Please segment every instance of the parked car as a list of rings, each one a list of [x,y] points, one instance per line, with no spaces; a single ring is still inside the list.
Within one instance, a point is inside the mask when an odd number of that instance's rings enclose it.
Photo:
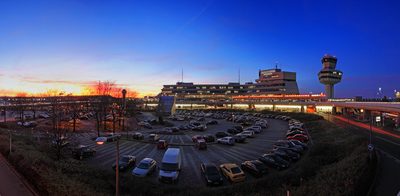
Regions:
[[[202,137],[204,138],[206,142],[215,142],[215,137],[213,135],[207,134]]]
[[[296,161],[300,159],[300,155],[286,148],[287,149],[283,148],[274,148],[272,152],[275,154],[288,161]]]
[[[124,171],[130,168],[130,167],[134,167],[136,162],[136,157],[131,155],[122,155],[119,160],[118,167],[119,167],[119,171]],[[116,166],[115,162],[112,166],[112,167],[115,172],[116,168]]]
[[[198,125],[200,126],[196,126],[191,129],[194,131],[204,131],[208,128],[207,127],[206,125]]]
[[[236,130],[238,129],[231,128],[227,130],[228,133],[233,134],[241,133],[243,131]]]
[[[256,177],[260,177],[267,173],[267,167],[261,161],[257,160],[253,160],[249,161],[245,161],[241,164],[241,168],[245,171],[247,171]]]
[[[242,135],[248,137],[249,138],[253,138],[255,134],[254,131],[252,131],[246,130],[242,132],[237,135]]]
[[[247,136],[238,134],[236,135],[233,136],[233,137],[236,143],[245,143]]]
[[[262,129],[262,127],[258,126],[254,125],[256,126],[249,127],[256,133],[261,133]]]
[[[157,149],[167,149],[168,148],[168,144],[166,140],[159,140],[157,144]]]
[[[308,141],[308,137],[304,135],[299,134],[295,134],[297,135],[287,137],[288,140],[297,140],[303,143],[309,142]]]
[[[35,121],[30,121],[22,123],[22,126],[27,127],[35,127],[39,124]]]
[[[223,179],[221,174],[218,168],[213,164],[209,164],[201,163],[200,168],[203,175],[205,179],[207,185],[222,185],[223,183]]]
[[[195,144],[197,141],[197,140],[201,140],[205,138],[201,135],[194,135],[193,137],[192,135],[192,140]]]
[[[203,150],[207,149],[207,144],[205,140],[203,139],[198,139],[196,142],[195,147],[199,149],[199,150]]]
[[[78,145],[77,147],[72,149],[72,153],[74,158],[81,160],[84,158],[90,157],[95,155],[97,151],[87,146],[83,145]]]
[[[148,139],[150,142],[154,142],[160,140],[160,136],[157,134],[150,134],[148,138]]]
[[[214,120],[210,120],[212,121],[209,121],[205,124],[208,125],[217,125],[218,123],[218,121]]]
[[[308,149],[308,148],[307,144],[301,142],[297,140],[290,140],[293,144],[297,145],[302,146],[304,150]]]
[[[233,163],[224,163],[226,164],[221,164],[220,167],[221,170],[223,175],[231,182],[234,183],[245,181],[246,177],[244,173],[241,168],[237,165]]]
[[[273,154],[265,154],[258,158],[258,159],[265,164],[270,167],[276,168],[276,169],[280,170],[285,169],[289,167],[289,162],[288,162],[284,160],[278,156]]]
[[[234,145],[235,141],[236,140],[232,137],[225,137],[217,139],[217,143],[229,145]]]
[[[135,132],[132,136],[133,139],[139,140],[143,140],[144,139],[144,135],[143,134],[139,132]]]
[[[220,138],[224,137],[229,136],[229,134],[225,132],[218,132],[215,134],[216,138]]]
[[[297,145],[292,142],[293,141],[284,140],[280,140],[278,141],[272,146],[277,147],[282,147],[289,148],[293,150],[298,153],[300,153],[304,151],[304,149],[301,145]]]
[[[154,159],[150,158],[143,158],[139,163],[132,171],[132,173],[134,176],[143,177],[147,176],[151,174],[155,171],[157,167],[157,163]]]
[[[307,135],[306,132],[302,131],[288,131],[286,135],[286,137],[293,136],[297,134],[300,134]]]
[[[235,125],[237,126],[234,126],[234,129],[239,131],[240,132],[244,131],[243,130],[243,126],[239,125]]]

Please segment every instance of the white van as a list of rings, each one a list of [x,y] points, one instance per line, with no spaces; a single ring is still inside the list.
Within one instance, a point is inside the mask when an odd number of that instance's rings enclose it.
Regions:
[[[182,161],[181,157],[181,153],[179,148],[168,148],[163,157],[161,164],[159,174],[159,178],[158,176],[159,181],[164,182],[176,183],[178,179],[181,168]]]

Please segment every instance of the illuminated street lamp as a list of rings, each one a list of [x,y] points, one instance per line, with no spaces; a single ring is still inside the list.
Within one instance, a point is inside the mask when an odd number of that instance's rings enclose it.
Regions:
[[[117,148],[116,155],[116,165],[115,170],[116,174],[115,179],[116,186],[115,193],[116,196],[119,196],[119,153],[119,138],[117,138],[116,143],[116,150]],[[97,145],[102,145],[107,142],[107,137],[99,137],[95,139]]]

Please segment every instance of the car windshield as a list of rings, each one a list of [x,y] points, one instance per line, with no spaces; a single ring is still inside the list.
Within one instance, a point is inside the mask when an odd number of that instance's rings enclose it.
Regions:
[[[120,160],[120,162],[129,162],[129,157],[122,157]]]
[[[137,167],[141,169],[148,169],[150,166],[150,164],[146,163],[140,163]]]
[[[219,173],[216,167],[215,167],[209,166],[211,167],[207,167],[207,173],[210,175],[217,175]]]
[[[231,169],[232,173],[235,174],[241,173],[241,171],[239,167],[234,167],[232,168]]]
[[[174,171],[178,170],[178,164],[174,163],[162,163],[161,168],[161,170],[168,171]]]

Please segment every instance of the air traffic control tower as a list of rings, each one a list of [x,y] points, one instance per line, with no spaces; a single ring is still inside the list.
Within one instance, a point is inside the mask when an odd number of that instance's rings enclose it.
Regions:
[[[342,72],[336,69],[337,57],[333,56],[326,54],[326,56],[325,54],[321,60],[321,61],[323,65],[323,69],[318,73],[318,76],[320,83],[324,84],[327,98],[330,99],[334,98],[334,85],[340,82],[342,78]]]

